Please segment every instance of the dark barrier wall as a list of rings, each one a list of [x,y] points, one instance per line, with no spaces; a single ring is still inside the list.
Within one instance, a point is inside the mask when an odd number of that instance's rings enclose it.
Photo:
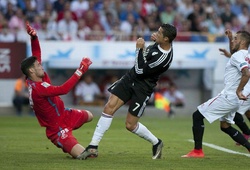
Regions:
[[[22,42],[17,42],[15,43],[0,43],[0,79],[6,78],[11,79],[20,77],[22,73],[21,74],[20,65],[21,61],[26,57],[26,43]]]

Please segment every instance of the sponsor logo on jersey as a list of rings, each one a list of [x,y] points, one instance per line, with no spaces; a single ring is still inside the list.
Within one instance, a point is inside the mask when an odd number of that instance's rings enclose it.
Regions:
[[[42,82],[44,83],[40,84],[46,88],[50,86],[50,84],[46,82]]]
[[[153,56],[158,54],[158,52],[153,52],[152,55]]]

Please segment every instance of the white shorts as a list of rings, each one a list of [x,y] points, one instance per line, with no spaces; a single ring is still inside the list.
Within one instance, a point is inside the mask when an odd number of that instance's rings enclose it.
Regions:
[[[215,97],[202,104],[197,107],[201,114],[206,118],[209,123],[211,123],[218,119],[220,119],[220,121],[225,121],[231,124],[234,124],[234,121],[233,121],[235,114],[238,109],[240,104],[240,101],[235,93],[235,95],[227,95],[219,93],[216,97]]]
[[[240,103],[240,104],[239,108],[237,112],[241,114],[242,115],[244,115],[246,111],[250,110],[250,91],[249,93],[247,89],[246,91],[244,87],[243,93],[242,91],[243,95],[248,96],[248,99],[245,101],[241,100]]]

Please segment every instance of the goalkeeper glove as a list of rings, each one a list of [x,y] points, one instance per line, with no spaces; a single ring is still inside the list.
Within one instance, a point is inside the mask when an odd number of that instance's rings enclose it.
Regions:
[[[36,37],[37,35],[36,31],[29,25],[29,22],[26,22],[26,30],[28,34],[32,37]]]
[[[92,63],[92,61],[88,58],[83,58],[80,64],[80,67],[76,70],[75,74],[79,77],[83,76],[81,75],[83,74],[87,71],[89,67]]]

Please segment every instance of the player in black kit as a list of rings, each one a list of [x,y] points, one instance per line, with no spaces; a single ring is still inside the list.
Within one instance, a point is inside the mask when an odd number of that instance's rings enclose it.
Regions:
[[[81,156],[82,159],[87,159],[87,157],[98,157],[98,145],[104,134],[109,128],[113,119],[114,113],[122,106],[130,100],[130,103],[126,119],[126,129],[153,144],[152,150],[153,154],[152,159],[160,159],[162,154],[163,142],[151,133],[144,125],[139,122],[139,119],[142,115],[149,99],[159,78],[159,76],[169,68],[173,59],[173,53],[172,42],[175,38],[177,33],[176,29],[173,25],[167,24],[162,24],[156,33],[151,34],[151,39],[156,42],[145,49],[145,42],[143,38],[138,38],[136,44],[136,58],[134,67],[127,72],[122,78],[110,86],[109,90],[111,94],[107,103],[104,108],[93,135],[92,140]]]

